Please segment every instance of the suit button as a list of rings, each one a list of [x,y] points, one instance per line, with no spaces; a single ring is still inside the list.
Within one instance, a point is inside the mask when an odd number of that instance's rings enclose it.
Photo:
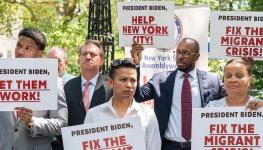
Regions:
[[[17,130],[19,129],[15,128],[15,132],[19,131]]]

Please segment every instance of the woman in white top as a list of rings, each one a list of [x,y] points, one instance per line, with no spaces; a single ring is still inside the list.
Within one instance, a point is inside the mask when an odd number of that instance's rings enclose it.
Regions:
[[[208,103],[206,107],[218,107],[237,106],[246,106],[250,109],[254,110],[258,108],[263,106],[263,102],[255,100],[250,96],[250,92],[252,83],[252,69],[254,62],[253,58],[249,57],[241,57],[243,58],[233,59],[229,61],[228,61],[224,68],[224,80],[223,78],[225,88],[228,95],[225,97],[219,100],[211,101]]]

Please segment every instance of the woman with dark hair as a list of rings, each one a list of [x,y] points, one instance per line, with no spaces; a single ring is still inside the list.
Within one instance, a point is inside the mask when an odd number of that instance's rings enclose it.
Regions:
[[[254,62],[253,58],[251,57],[241,57],[243,58],[233,59],[229,61],[228,61],[224,68],[224,79],[223,77],[224,85],[225,89],[227,93],[227,96],[219,100],[214,101],[210,101],[206,107],[221,107],[242,106],[246,106],[250,109],[256,109],[263,106],[263,102],[253,100],[254,98],[250,96],[251,87],[253,79],[252,76],[252,70]]]

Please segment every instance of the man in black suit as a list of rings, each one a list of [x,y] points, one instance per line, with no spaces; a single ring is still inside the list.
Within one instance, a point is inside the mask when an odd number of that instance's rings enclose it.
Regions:
[[[194,39],[190,38],[184,38],[179,43],[175,52],[176,54],[176,60],[177,68],[176,70],[157,73],[144,85],[140,87],[138,82],[135,97],[136,101],[145,101],[150,99],[154,99],[154,109],[158,120],[162,142],[162,150],[191,150],[191,120],[192,108],[198,108],[203,107],[211,100],[219,99],[225,95],[225,91],[220,77],[216,74],[200,70],[196,68],[196,62],[199,58],[200,55],[198,42]],[[131,53],[135,64],[139,65],[141,58],[142,46],[138,44],[133,44]],[[189,89],[191,92],[183,95],[185,89]],[[185,102],[184,98],[187,95],[187,101],[190,96],[190,101]],[[189,108],[187,112],[183,111],[186,107]],[[186,126],[188,131],[182,129]],[[188,118],[184,120],[186,115]],[[185,126],[184,122],[188,122]],[[187,86],[183,86],[187,84]]]
[[[95,40],[87,40],[83,46],[79,50],[79,55],[80,73],[81,75],[77,77],[72,79],[66,83],[64,87],[67,103],[69,105],[68,110],[68,125],[71,126],[76,125],[83,124],[86,114],[86,110],[101,104],[109,100],[112,95],[112,90],[108,87],[107,82],[107,78],[100,74],[100,70],[104,62],[104,54],[103,49],[99,41]],[[89,81],[88,89],[89,101],[85,109],[84,105],[83,94],[85,88],[86,82]]]
[[[95,40],[87,40],[84,44],[79,50],[80,76],[74,78],[70,80],[65,84],[64,88],[67,102],[68,106],[68,126],[83,124],[88,109],[96,106],[106,102],[111,98],[112,94],[112,90],[108,87],[107,82],[107,77],[100,74],[100,70],[104,62],[104,52],[102,47],[99,41]],[[62,146],[61,137],[57,137],[58,139],[58,143],[57,148],[53,148],[56,150],[63,150]],[[88,97],[83,95],[85,90],[87,88]],[[88,102],[85,104],[83,103]]]

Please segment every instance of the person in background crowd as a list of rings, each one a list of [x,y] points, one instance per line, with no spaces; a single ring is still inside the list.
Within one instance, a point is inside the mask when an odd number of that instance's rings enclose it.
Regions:
[[[58,59],[58,72],[59,78],[60,76],[63,80],[64,84],[67,84],[65,83],[76,76],[74,76],[66,72],[67,64],[68,64],[67,55],[66,51],[64,49],[57,47],[52,47],[52,49],[51,47],[47,53],[47,57],[50,58],[54,58]]]
[[[204,107],[210,100],[219,99],[225,96],[225,92],[222,81],[220,79],[219,75],[212,73],[200,70],[196,68],[196,63],[198,60],[200,55],[199,50],[199,44],[194,38],[183,38],[178,44],[175,52],[177,69],[173,71],[169,71],[157,73],[145,84],[141,88],[139,84],[139,77],[135,96],[136,101],[140,102],[154,99],[154,109],[158,120],[162,142],[162,150],[191,150],[191,134],[192,108],[197,108]],[[132,46],[131,54],[136,65],[140,64],[142,52],[144,48],[140,44],[134,43]]]
[[[103,104],[93,108],[88,111],[85,119],[85,123],[88,123],[108,120],[139,116],[142,124],[145,143],[146,145],[146,150],[161,150],[161,142],[157,119],[152,109],[136,102],[133,97],[136,89],[137,79],[136,66],[131,59],[118,59],[112,61],[111,65],[111,69],[109,74],[109,82],[108,80],[110,86],[113,90],[113,95],[109,102]]]
[[[58,101],[58,109],[56,110],[33,111],[29,109],[22,107],[16,108],[16,112],[0,112],[0,127],[2,128],[0,131],[0,149],[3,150],[51,150],[51,135],[61,135],[61,128],[67,126],[67,122],[68,116],[67,106],[64,93],[62,80],[59,80],[58,87],[58,99],[54,99]],[[41,58],[44,50],[46,46],[46,41],[45,37],[43,33],[36,29],[29,28],[25,28],[19,32],[18,39],[15,51],[16,58]]]

